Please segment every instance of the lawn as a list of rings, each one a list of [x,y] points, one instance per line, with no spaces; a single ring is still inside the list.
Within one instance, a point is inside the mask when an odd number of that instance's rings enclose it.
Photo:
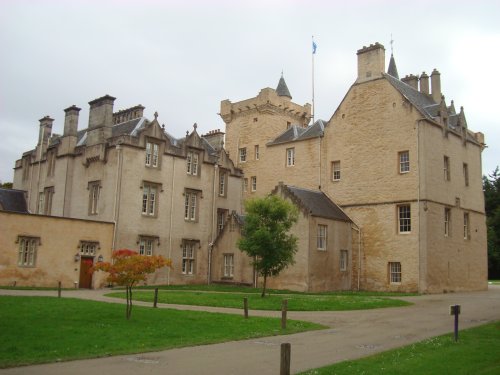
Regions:
[[[347,374],[351,375],[360,374],[383,374],[387,375],[394,374],[416,375],[427,374],[492,374],[500,374],[500,321],[475,328],[470,329],[459,332],[459,342],[455,342],[452,334],[435,337],[415,344],[354,361],[347,361],[322,368],[306,371],[302,375]]]
[[[377,295],[356,294],[352,293],[346,294],[305,294],[301,293],[285,294],[271,294],[262,299],[257,292],[244,293],[240,292],[221,292],[220,288],[216,293],[212,291],[176,290],[160,289],[158,295],[158,303],[220,307],[237,308],[243,308],[243,299],[248,298],[248,309],[281,311],[282,299],[288,299],[288,311],[330,311],[353,310],[406,306],[411,304],[409,302]],[[133,291],[133,299],[152,303],[154,298],[154,291],[141,289]],[[125,292],[114,292],[106,295],[112,297],[125,298]]]
[[[262,318],[254,317],[246,319],[239,315],[219,314],[203,312],[182,311],[134,306],[130,322],[125,319],[125,306],[121,304],[114,304],[66,298],[42,297],[22,297],[0,296],[0,368],[40,363],[153,351],[173,348],[292,333],[325,328],[317,324],[306,322],[289,320],[285,330],[281,330],[281,320],[276,318]]]

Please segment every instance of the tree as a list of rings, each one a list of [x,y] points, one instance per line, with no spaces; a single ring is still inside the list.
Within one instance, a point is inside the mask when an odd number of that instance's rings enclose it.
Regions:
[[[276,276],[285,268],[294,263],[294,256],[297,250],[297,237],[288,233],[293,224],[297,222],[298,216],[298,211],[294,205],[287,201],[275,195],[272,195],[265,198],[259,198],[246,201],[245,206],[246,214],[242,237],[238,242],[238,247],[254,259],[253,264],[257,272],[264,277],[261,297],[265,297],[266,289],[266,284],[268,276]]]
[[[2,183],[0,181],[0,188],[8,189],[12,189],[13,185],[13,183],[12,182],[8,182]]]
[[[500,278],[500,175],[499,166],[488,176],[483,176],[483,187],[485,199],[485,208],[487,219],[487,231],[488,253],[488,277],[491,279],[495,278]]]
[[[106,281],[126,287],[126,320],[130,319],[132,308],[132,287],[137,283],[145,280],[148,275],[165,266],[171,267],[171,260],[160,256],[149,256],[139,255],[136,251],[125,249],[112,252],[112,262],[98,262],[92,269],[92,271],[103,271],[109,273]]]

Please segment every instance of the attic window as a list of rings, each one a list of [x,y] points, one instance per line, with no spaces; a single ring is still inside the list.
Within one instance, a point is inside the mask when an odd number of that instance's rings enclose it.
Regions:
[[[258,118],[256,116],[254,119],[253,117],[253,122],[258,122]]]

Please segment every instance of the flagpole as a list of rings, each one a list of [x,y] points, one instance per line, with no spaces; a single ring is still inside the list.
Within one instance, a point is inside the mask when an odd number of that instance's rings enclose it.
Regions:
[[[313,46],[312,55],[312,117],[311,115],[312,120],[312,124],[314,124],[315,110],[315,103],[314,96],[315,98],[314,91],[314,61],[315,49],[314,36],[312,36],[312,48]]]

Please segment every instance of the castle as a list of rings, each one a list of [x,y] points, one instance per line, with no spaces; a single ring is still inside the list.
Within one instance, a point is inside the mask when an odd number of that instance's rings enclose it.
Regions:
[[[264,88],[256,97],[234,103],[228,100],[221,101],[220,115],[226,125],[225,133],[218,130],[199,136],[196,127],[182,139],[175,139],[159,123],[157,113],[151,121],[143,116],[143,105],[113,113],[114,98],[108,95],[90,102],[89,123],[86,129],[78,130],[79,107],[67,107],[63,135],[52,135],[52,118],[41,118],[38,144],[35,149],[24,153],[15,165],[14,188],[26,192],[29,211],[37,214],[113,223],[110,249],[106,249],[90,236],[72,239],[80,256],[75,256],[76,269],[60,272],[65,283],[76,283],[80,271],[80,286],[99,287],[103,281],[82,280],[81,268],[101,257],[109,259],[111,249],[131,248],[144,255],[161,254],[173,259],[174,268],[158,271],[149,282],[173,284],[224,282],[259,284],[248,257],[240,252],[236,245],[244,220],[242,201],[251,197],[279,194],[299,207],[301,215],[293,231],[299,238],[299,248],[294,265],[269,282],[269,286],[307,291],[342,290],[363,290],[433,292],[486,289],[487,285],[486,231],[481,172],[481,152],[485,146],[483,134],[469,131],[463,108],[457,111],[452,100],[448,105],[442,93],[439,71],[400,79],[393,55],[385,71],[385,47],[377,43],[357,50],[358,76],[329,120],[316,120],[311,124],[311,105],[294,103],[283,76],[276,89]],[[0,254],[0,264],[8,263],[27,279],[37,264],[22,264],[24,238],[40,238],[36,228],[26,228],[24,233],[16,233],[18,241],[6,240],[1,249],[14,255]],[[2,282],[12,282],[13,275],[0,272]],[[55,232],[45,236],[62,236]]]

